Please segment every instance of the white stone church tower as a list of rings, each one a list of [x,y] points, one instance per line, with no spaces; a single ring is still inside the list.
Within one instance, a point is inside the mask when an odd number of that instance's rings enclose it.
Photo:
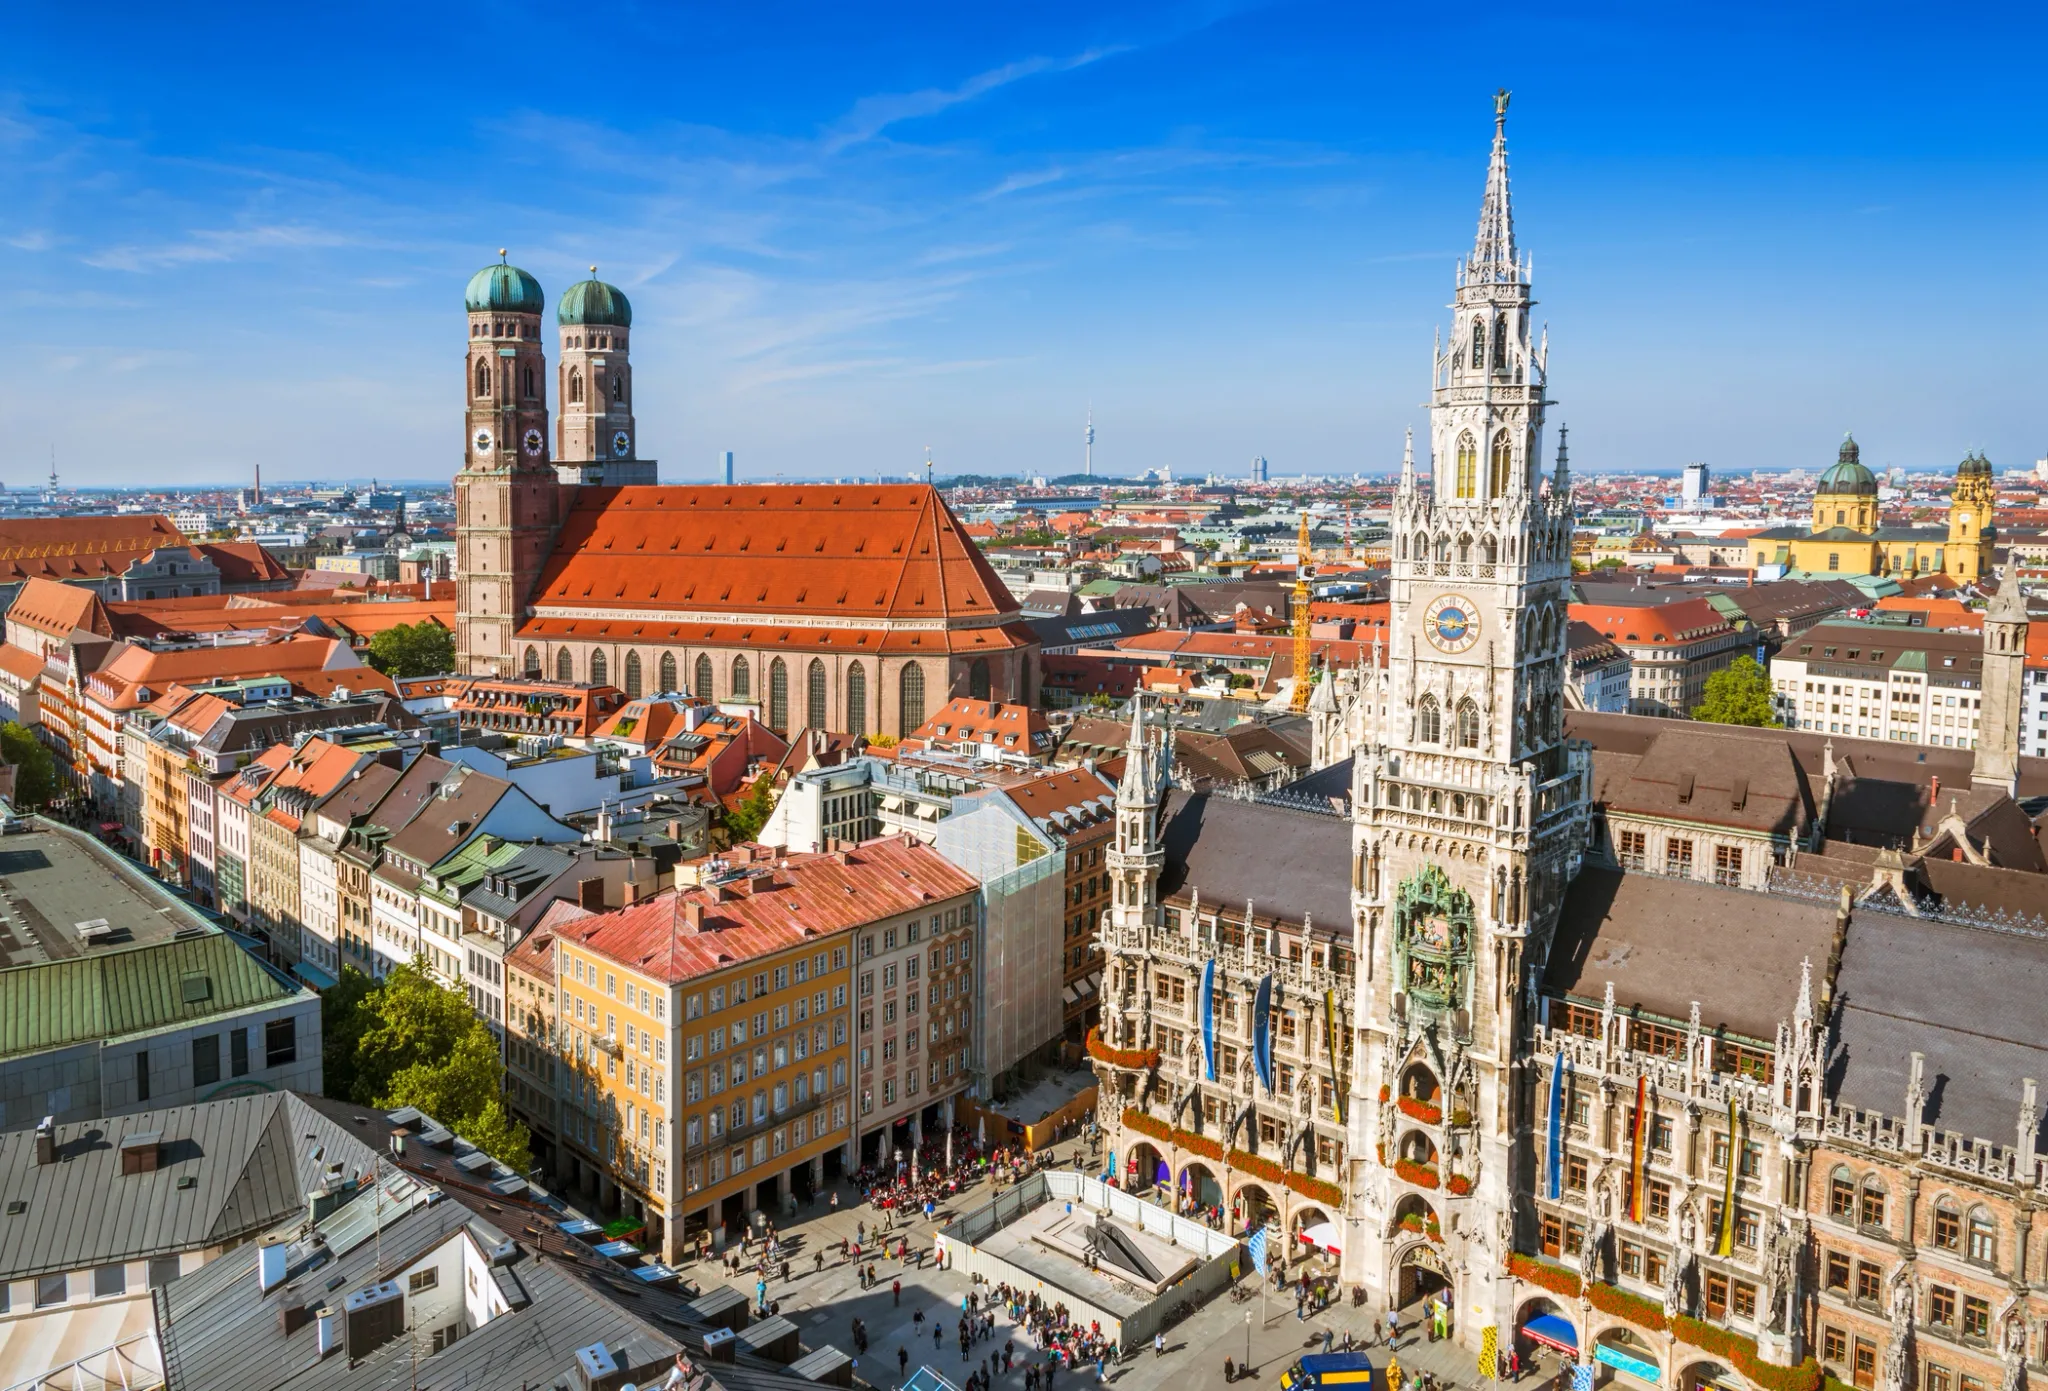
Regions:
[[[1345,1278],[1400,1298],[1448,1285],[1462,1338],[1476,1344],[1485,1325],[1511,1326],[1506,1262],[1515,1222],[1514,1191],[1529,1191],[1534,1166],[1516,1065],[1540,966],[1586,832],[1588,761],[1563,743],[1567,585],[1570,577],[1570,483],[1562,458],[1546,489],[1539,463],[1548,352],[1533,325],[1529,266],[1515,248],[1504,139],[1508,94],[1501,91],[1477,239],[1458,269],[1451,336],[1435,355],[1428,483],[1406,465],[1392,514],[1391,645],[1385,672],[1360,673],[1350,699],[1375,708],[1356,717],[1353,904],[1357,927],[1356,1019],[1360,1065],[1352,1072]]]

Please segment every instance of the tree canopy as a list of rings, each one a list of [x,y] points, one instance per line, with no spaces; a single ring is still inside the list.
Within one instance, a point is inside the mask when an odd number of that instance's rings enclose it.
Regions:
[[[461,994],[437,982],[420,957],[374,982],[350,966],[343,969],[340,982],[322,996],[326,1092],[362,1104],[386,1108],[414,1105],[521,1174],[532,1163],[528,1132],[502,1103],[504,1072],[497,1039]]]
[[[771,777],[764,772],[755,781],[750,791],[739,806],[725,813],[725,824],[732,844],[750,841],[758,835],[773,811],[774,797]]]
[[[17,722],[10,721],[0,726],[0,760],[16,768],[15,801],[17,809],[27,810],[42,806],[56,794],[58,781],[55,758],[31,731]]]
[[[1755,727],[1783,727],[1773,712],[1768,672],[1752,657],[1746,654],[1736,658],[1729,666],[1708,676],[1704,686],[1703,702],[1692,710],[1692,718],[1699,721]]]
[[[374,635],[368,646],[368,662],[372,667],[396,679],[407,679],[453,672],[455,657],[453,637],[449,630],[434,622],[423,619],[421,623],[396,625]]]

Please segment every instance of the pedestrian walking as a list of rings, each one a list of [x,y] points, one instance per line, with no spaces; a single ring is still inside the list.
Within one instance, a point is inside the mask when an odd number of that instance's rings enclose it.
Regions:
[[[1156,1332],[1154,1342],[1155,1358],[1163,1357],[1165,1348],[1163,1332]]]
[[[1333,1350],[1335,1334],[1333,1329],[1326,1328],[1322,1334],[1323,1352],[1328,1355]]]
[[[900,1307],[901,1284],[900,1279],[892,1282],[892,1307]]]
[[[907,1375],[907,1365],[909,1358],[908,1351],[899,1345],[898,1353],[899,1367],[899,1375]]]

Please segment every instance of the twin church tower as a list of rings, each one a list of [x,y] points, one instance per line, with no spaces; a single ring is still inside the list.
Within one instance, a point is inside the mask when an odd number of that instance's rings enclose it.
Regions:
[[[542,332],[545,293],[533,275],[502,260],[473,275],[465,294],[468,323],[464,465],[454,481],[458,524],[458,671],[510,673],[518,625],[531,581],[548,559],[565,507],[564,485],[650,485],[658,482],[656,461],[638,457],[630,358],[631,306],[623,291],[594,277],[572,285],[557,304],[556,426],[550,439],[547,364]]]

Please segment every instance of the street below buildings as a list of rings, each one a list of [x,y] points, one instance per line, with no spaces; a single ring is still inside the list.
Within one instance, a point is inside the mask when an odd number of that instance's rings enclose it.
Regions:
[[[878,1388],[894,1388],[924,1364],[959,1386],[974,1371],[990,1370],[992,1387],[1024,1391],[1026,1363],[1046,1357],[1014,1322],[997,1310],[993,1335],[974,1342],[963,1355],[957,1333],[963,1300],[990,1287],[973,1285],[967,1275],[932,1267],[933,1238],[952,1218],[989,1200],[993,1186],[985,1180],[966,1190],[927,1222],[921,1217],[877,1230],[886,1215],[863,1205],[852,1182],[839,1182],[776,1229],[780,1253],[766,1295],[800,1331],[806,1347],[833,1344],[857,1360],[857,1377]],[[1224,1294],[1166,1331],[1163,1356],[1147,1345],[1104,1367],[1104,1381],[1129,1391],[1222,1385],[1226,1357],[1239,1369],[1249,1364],[1252,1383],[1275,1388],[1282,1372],[1305,1352],[1320,1350],[1326,1333],[1340,1349],[1348,1333],[1357,1347],[1367,1347],[1387,1312],[1383,1303],[1352,1304],[1348,1290],[1328,1309],[1298,1319],[1292,1279],[1328,1269],[1303,1261],[1288,1266],[1289,1288],[1237,1301]],[[1452,1340],[1430,1343],[1420,1302],[1402,1315],[1402,1335],[1393,1352],[1405,1376],[1428,1371],[1439,1388],[1476,1386],[1475,1354]],[[728,1284],[754,1304],[760,1291],[762,1242],[755,1240],[740,1275],[730,1275],[717,1256],[683,1264],[683,1276],[706,1290]],[[874,1266],[875,1284],[866,1290],[840,1243],[857,1241],[862,1223],[867,1228],[861,1264]],[[1055,1374],[1053,1388],[1086,1386],[1097,1377],[1093,1363]],[[1056,1166],[1071,1168],[1087,1147],[1079,1140],[1055,1146]],[[1540,1370],[1526,1367],[1520,1382],[1534,1386],[1539,1376],[1554,1371],[1554,1360],[1546,1359]],[[900,1238],[910,1243],[908,1261],[877,1255],[885,1243],[892,1254]],[[857,1354],[853,1331],[855,1320],[867,1329],[868,1350]],[[1367,1348],[1379,1366],[1388,1352],[1383,1342]],[[841,1201],[836,1213],[828,1205],[834,1187]],[[1010,1371],[1003,1372],[1005,1347],[1011,1352]],[[788,1261],[790,1279],[780,1276],[781,1260]],[[1256,1290],[1248,1278],[1239,1288]]]

